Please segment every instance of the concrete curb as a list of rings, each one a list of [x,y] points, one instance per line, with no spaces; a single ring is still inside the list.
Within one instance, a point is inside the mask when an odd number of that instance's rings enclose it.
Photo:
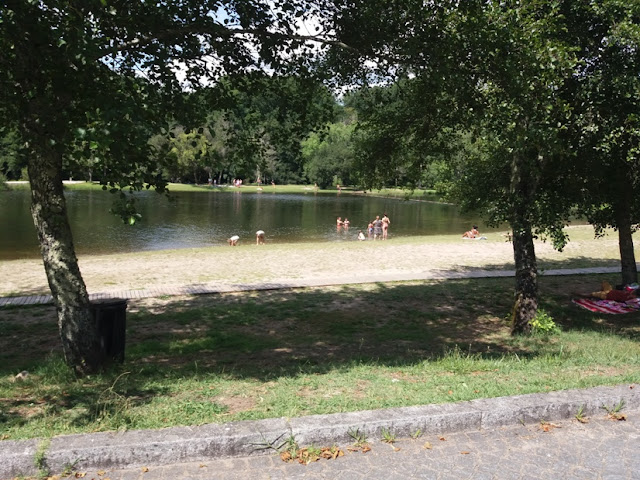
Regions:
[[[573,418],[581,408],[585,416],[604,414],[603,406],[612,408],[624,401],[624,409],[640,410],[640,385],[628,384],[611,387],[606,387],[474,400],[452,404],[430,405],[326,415],[317,415],[290,419],[282,418],[162,429],[61,436],[48,441],[34,440],[0,442],[0,478],[10,478],[21,475],[35,475],[38,470],[34,464],[37,452],[44,452],[42,465],[52,472],[60,472],[72,464],[74,469],[107,469],[203,461],[213,458],[270,454],[292,436],[300,446],[324,446],[353,444],[354,440],[348,433],[357,431],[371,441],[380,439],[382,429],[387,429],[399,438],[408,437],[419,430],[422,435],[439,435],[461,431],[479,430],[525,423],[533,423]]]

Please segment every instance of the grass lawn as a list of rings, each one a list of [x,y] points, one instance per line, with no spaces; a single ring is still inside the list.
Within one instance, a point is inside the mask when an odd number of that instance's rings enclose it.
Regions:
[[[640,313],[607,316],[580,309],[570,302],[571,292],[595,291],[602,280],[616,281],[612,276],[590,275],[567,277],[540,277],[541,305],[563,329],[552,336],[511,337],[506,319],[511,304],[513,279],[479,279],[411,282],[138,300],[129,302],[126,361],[104,374],[76,380],[61,360],[53,307],[6,308],[0,311],[0,438],[17,439],[83,432],[162,427],[248,419],[328,413],[445,402],[572,388],[640,382]],[[26,381],[12,381],[22,369],[31,373]]]
[[[407,190],[400,188],[386,188],[367,191],[368,194],[379,196],[392,197],[416,200],[426,200],[437,201],[440,197],[434,190],[424,189]],[[259,188],[269,192],[274,191],[278,193],[307,193],[316,189],[313,185],[302,185],[286,184],[273,186],[269,184],[258,185],[256,184],[245,184],[239,189],[242,191],[252,192]],[[238,189],[229,185],[216,186],[173,183],[168,184],[169,192],[191,192],[195,191],[206,192],[224,192],[237,191]],[[103,186],[95,182],[79,182],[68,182],[63,186],[67,190],[101,190]],[[29,182],[9,182],[5,186],[10,189],[20,190],[29,189]],[[342,188],[342,193],[351,194],[356,193],[360,194],[362,191],[348,186]],[[333,186],[326,189],[317,188],[319,193],[337,193],[337,187]]]

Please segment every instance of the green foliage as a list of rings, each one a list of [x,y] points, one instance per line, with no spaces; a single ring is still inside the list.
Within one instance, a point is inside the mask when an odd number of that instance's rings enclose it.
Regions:
[[[26,159],[20,155],[21,149],[19,135],[16,129],[8,129],[0,127],[0,174],[4,175],[7,179],[14,180],[19,180],[21,177],[20,171],[26,166]]]
[[[199,171],[203,169],[208,163],[209,158],[212,153],[212,146],[205,135],[203,130],[186,132],[181,128],[177,128],[172,132],[168,147],[168,156],[173,160],[178,171],[186,172],[192,173],[194,183],[199,183]]]
[[[141,219],[141,215],[137,211],[135,205],[136,198],[131,195],[127,196],[124,192],[120,191],[117,198],[115,199],[109,212],[120,217],[125,224],[134,225],[136,221]]]
[[[352,167],[354,155],[351,137],[355,127],[353,123],[340,123],[330,124],[327,132],[319,133],[314,133],[302,143],[302,154],[305,162],[304,171],[310,181],[318,184],[319,188],[326,188],[334,183],[334,178],[339,178],[342,184],[352,184]]]
[[[543,309],[538,309],[534,318],[530,323],[531,327],[531,332],[534,334],[549,334],[558,333],[560,329],[551,316]]]
[[[359,428],[350,428],[347,433],[353,441],[355,446],[360,447],[367,445],[368,441],[367,436],[365,432],[361,432]]]
[[[385,443],[392,444],[396,441],[396,435],[391,432],[390,428],[384,426],[381,430],[382,441]]]

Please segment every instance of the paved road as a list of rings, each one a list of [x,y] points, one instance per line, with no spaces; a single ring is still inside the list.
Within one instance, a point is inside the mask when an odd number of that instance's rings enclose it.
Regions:
[[[379,442],[372,443],[370,453],[349,452],[335,460],[323,460],[307,465],[285,463],[276,455],[243,458],[213,460],[204,462],[103,472],[90,471],[82,478],[135,480],[206,479],[242,480],[279,479],[341,479],[382,479],[386,480],[423,479],[451,480],[468,479],[573,479],[640,480],[640,411],[628,411],[626,421],[607,420],[603,415],[589,419],[589,423],[583,424],[575,420],[558,422],[544,426],[534,425],[505,427],[494,430],[449,434],[441,438],[435,436],[398,440],[392,445]]]

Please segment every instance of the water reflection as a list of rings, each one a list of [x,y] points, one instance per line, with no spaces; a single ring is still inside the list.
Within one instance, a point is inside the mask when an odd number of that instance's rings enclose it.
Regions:
[[[76,249],[80,254],[125,252],[220,245],[226,245],[226,239],[235,234],[241,236],[241,243],[255,241],[255,232],[261,228],[267,233],[267,242],[288,243],[318,241],[332,242],[354,240],[359,230],[365,231],[369,221],[386,212],[391,218],[389,237],[462,233],[479,219],[461,216],[455,206],[376,197],[327,194],[280,194],[266,190],[259,193],[239,190],[232,192],[175,192],[176,202],[169,202],[163,197],[153,192],[144,192],[138,195],[138,207],[144,219],[133,227],[123,225],[119,219],[108,213],[113,197],[103,191],[70,191],[66,192],[70,222],[72,227]],[[29,211],[30,196],[29,191],[0,191],[0,259],[38,257],[37,239]],[[347,217],[351,222],[349,230],[337,231],[335,221],[338,216]]]

